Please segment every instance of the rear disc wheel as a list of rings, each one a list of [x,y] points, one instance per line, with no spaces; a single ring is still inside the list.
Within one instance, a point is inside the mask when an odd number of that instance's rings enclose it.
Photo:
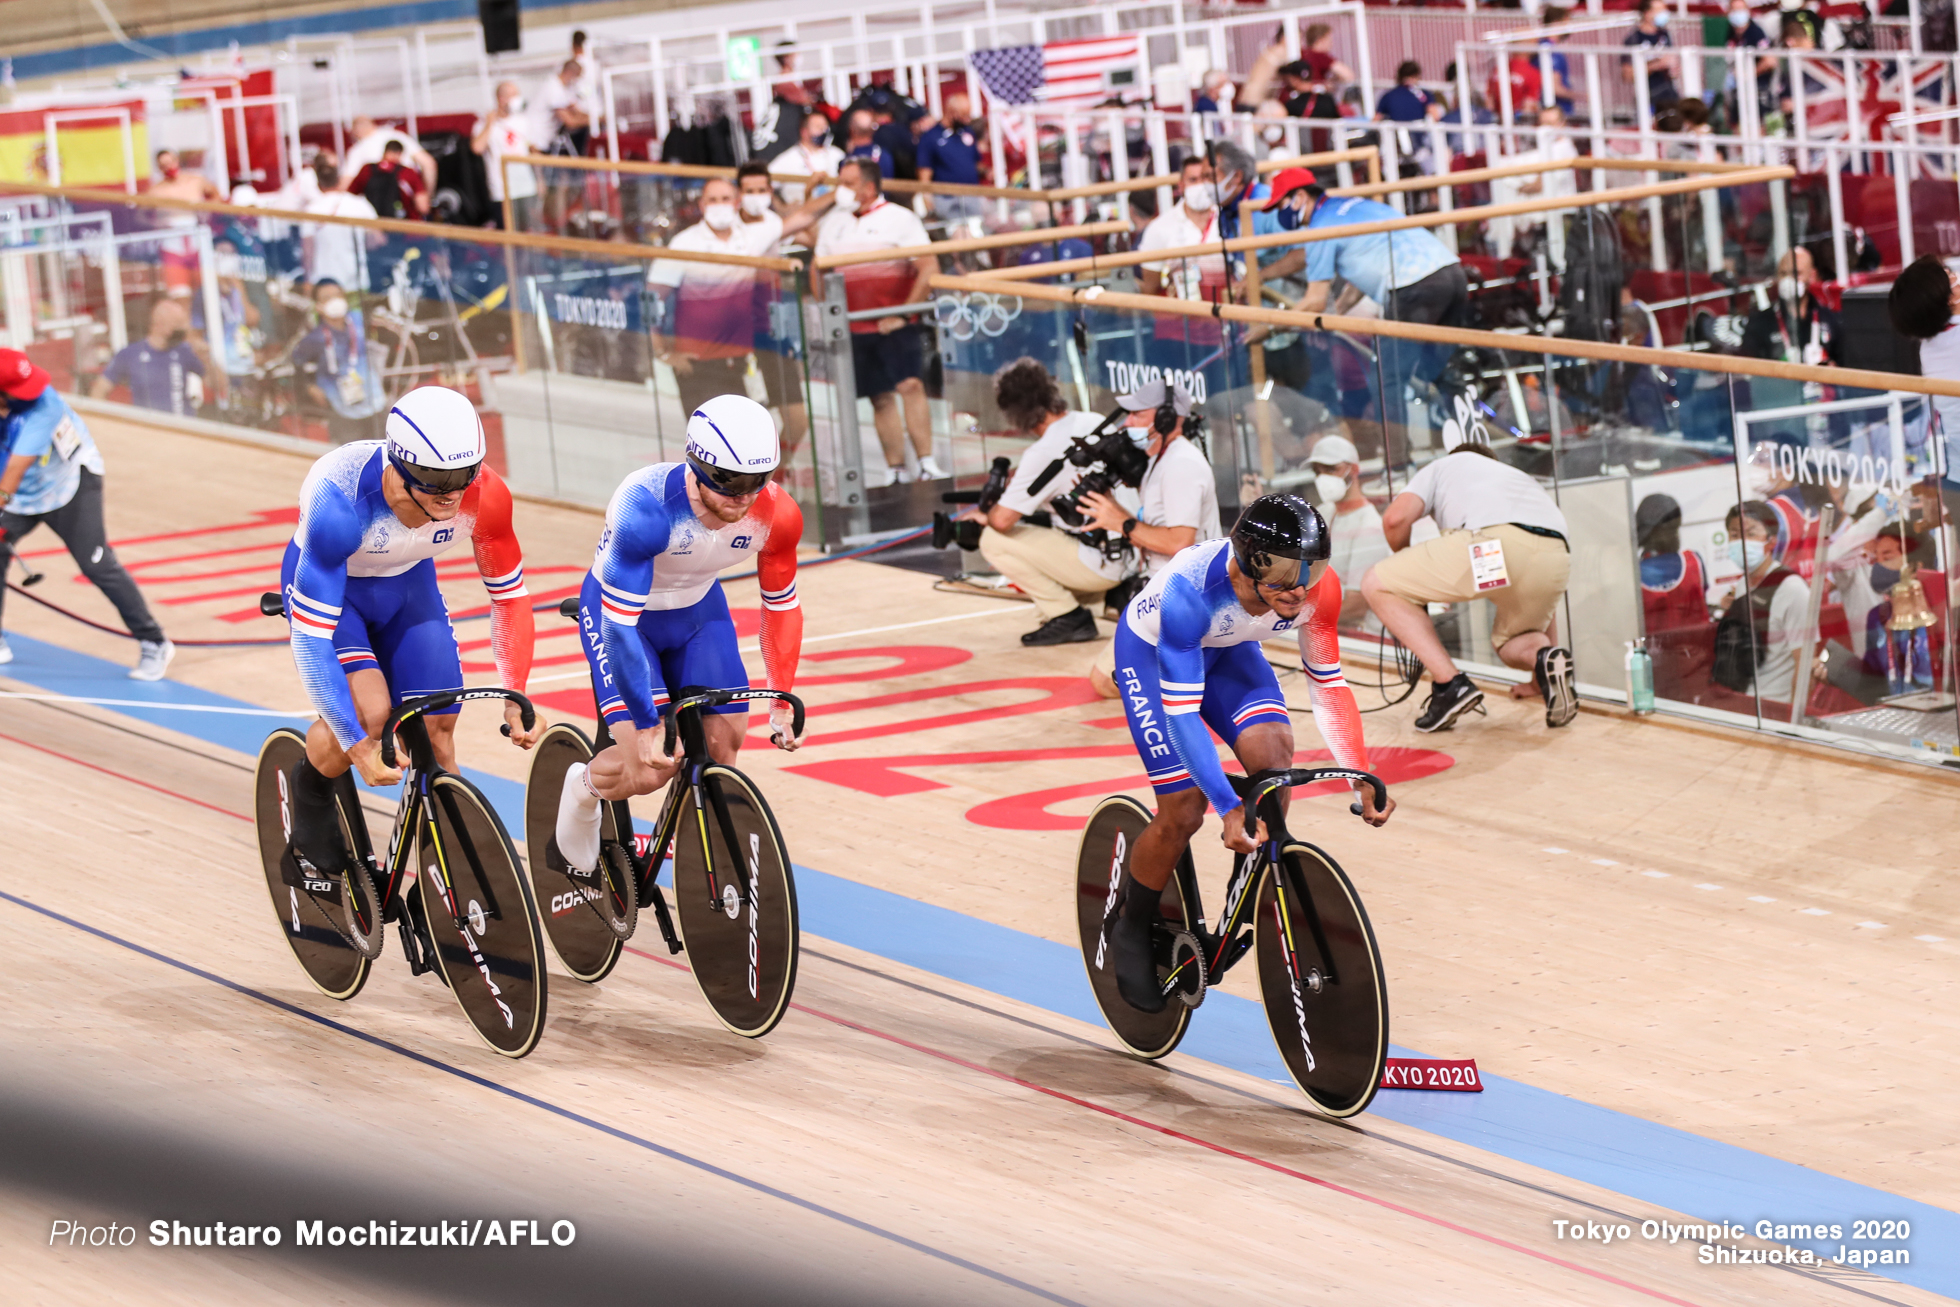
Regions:
[[[318,889],[309,889],[290,847],[292,815],[289,775],[305,754],[305,735],[289,727],[273,731],[263,743],[255,773],[255,824],[269,893],[285,939],[309,981],[327,997],[345,1001],[359,992],[368,977],[371,960],[353,947],[336,918],[342,888],[333,881],[321,882]],[[372,909],[374,899],[370,890],[368,905]],[[378,928],[378,911],[372,918]]]
[[[1123,909],[1129,878],[1130,857],[1137,838],[1154,817],[1150,809],[1132,797],[1120,795],[1104,799],[1091,815],[1080,844],[1074,890],[1082,957],[1092,991],[1113,1033],[1130,1054],[1146,1060],[1157,1060],[1174,1050],[1187,1029],[1192,1007],[1174,997],[1160,1013],[1146,1013],[1129,1005],[1117,988],[1113,958],[1105,933],[1106,922]],[[1172,876],[1161,893],[1160,920],[1153,934],[1161,935],[1160,957],[1171,957],[1170,932],[1192,929],[1176,875]],[[1169,979],[1170,968],[1159,963],[1159,982]]]
[[[570,867],[556,848],[555,833],[560,795],[571,765],[590,762],[594,755],[590,741],[577,726],[559,722],[549,728],[534,749],[525,795],[525,821],[528,867],[539,915],[553,950],[573,977],[589,984],[605,979],[620,959],[622,936],[614,923],[622,910],[637,914],[637,899],[630,886],[623,891],[630,908],[612,897],[619,892],[608,859],[602,857],[600,869],[588,875]],[[602,841],[617,841],[612,804],[601,804]]]
[[[711,801],[702,813],[689,790],[678,822],[674,856],[674,901],[692,972],[712,1011],[732,1032],[752,1038],[767,1034],[785,1015],[794,989],[800,941],[799,913],[791,864],[775,820],[763,796],[741,772],[713,764],[704,770],[703,787],[716,786],[722,794],[739,847],[732,856]],[[713,861],[713,878],[702,847],[704,825]]]
[[[1388,1045],[1388,1006],[1378,947],[1362,902],[1344,873],[1324,852],[1308,844],[1288,843],[1281,853],[1288,884],[1283,890],[1270,872],[1263,877],[1256,906],[1257,966],[1264,1003],[1273,1037],[1292,1077],[1318,1110],[1337,1119],[1356,1115],[1368,1108],[1380,1084]]]

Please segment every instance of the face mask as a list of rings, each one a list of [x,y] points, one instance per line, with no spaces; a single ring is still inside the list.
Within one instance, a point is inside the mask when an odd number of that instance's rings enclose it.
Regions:
[[[525,97],[520,94],[511,99],[507,108],[508,114],[518,114],[524,111],[526,104]]]
[[[703,206],[702,213],[704,222],[714,231],[728,231],[736,220],[735,205],[731,203],[712,203]]]
[[[222,278],[237,279],[241,272],[241,260],[238,254],[230,252],[218,252],[215,259],[216,275]]]
[[[1194,212],[1208,212],[1216,205],[1216,189],[1212,183],[1199,183],[1186,188],[1183,201],[1186,207]]]
[[[1281,228],[1288,231],[1298,230],[1303,224],[1304,214],[1300,209],[1289,203],[1283,205],[1275,211],[1275,219]]]
[[[1742,475],[1743,486],[1749,497],[1762,498],[1771,493],[1776,481],[1776,475],[1772,468],[1761,463],[1750,463],[1743,468]]]
[[[758,218],[771,211],[770,195],[761,193],[745,193],[741,199],[741,210],[748,216]]]
[[[1284,129],[1278,126],[1270,126],[1262,130],[1262,136],[1265,141],[1272,144],[1279,144],[1284,139]]]
[[[856,212],[858,206],[858,198],[855,191],[847,187],[840,186],[836,193],[835,207],[837,211],[848,214]]]
[[[174,348],[184,343],[188,333],[184,330],[177,330],[170,333],[167,338],[167,348]]]
[[[1669,19],[1669,15],[1667,11],[1663,10],[1656,13],[1651,20],[1657,27],[1664,28],[1668,25]]]
[[[1761,565],[1767,554],[1767,548],[1764,542],[1753,540],[1734,540],[1728,544],[1728,553],[1731,561],[1746,572],[1752,573]]]
[[[1748,10],[1736,10],[1729,13],[1729,21],[1732,28],[1738,31],[1745,29],[1751,21],[1751,16]]]
[[[166,180],[174,180],[178,177],[180,169],[176,166],[169,166],[161,169],[161,173]]]
[[[337,322],[346,318],[350,309],[346,298],[334,297],[320,304],[320,314],[329,321]]]
[[[1319,474],[1314,477],[1314,485],[1322,502],[1330,506],[1341,502],[1347,495],[1348,483],[1346,478],[1327,474]]]
[[[1788,300],[1795,300],[1800,298],[1804,285],[1793,276],[1783,276],[1778,281],[1778,292],[1781,298]]]
[[[1887,591],[1900,580],[1901,571],[1880,565],[1873,565],[1870,574],[1870,581],[1874,590],[1881,593]]]

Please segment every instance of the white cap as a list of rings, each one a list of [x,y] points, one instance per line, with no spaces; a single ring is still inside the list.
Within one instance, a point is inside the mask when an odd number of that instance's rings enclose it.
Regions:
[[[1167,389],[1165,381],[1159,376],[1145,381],[1131,394],[1118,396],[1116,401],[1120,407],[1133,412],[1159,409],[1165,402],[1168,394],[1179,417],[1188,417],[1195,406],[1195,397],[1182,383],[1177,383]]]
[[[1338,435],[1326,435],[1316,442],[1308,457],[1308,462],[1315,465],[1358,464],[1360,460],[1357,448],[1348,438]]]
[[[257,189],[247,184],[240,184],[232,188],[228,202],[234,205],[242,207],[261,207],[261,196]]]

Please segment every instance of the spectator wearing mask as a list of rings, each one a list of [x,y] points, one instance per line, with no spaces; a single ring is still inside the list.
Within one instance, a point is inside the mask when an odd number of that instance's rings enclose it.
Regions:
[[[813,112],[802,119],[798,143],[769,161],[769,172],[776,177],[835,177],[845,156],[842,150],[829,144],[830,124],[823,114]],[[795,207],[804,204],[808,187],[805,182],[777,182],[777,192],[784,205]]]
[[[582,85],[584,67],[577,59],[567,59],[560,66],[556,75],[547,79],[542,88],[539,109],[539,136],[546,144],[546,154],[580,157],[586,152],[592,120],[591,105],[586,99]]]
[[[1810,250],[1797,245],[1779,258],[1776,283],[1772,289],[1756,288],[1755,305],[1745,324],[1741,352],[1745,356],[1820,367],[1838,366],[1842,360],[1842,341],[1839,314],[1814,294],[1819,279]],[[1758,410],[1820,401],[1825,397],[1821,383],[1768,378],[1750,378],[1751,406]]]
[[[1214,472],[1204,453],[1186,434],[1197,401],[1183,385],[1167,385],[1161,378],[1148,381],[1132,393],[1116,397],[1133,439],[1142,439],[1149,462],[1139,489],[1140,505],[1134,514],[1115,498],[1091,492],[1083,498],[1091,524],[1133,545],[1146,575],[1155,577],[1181,549],[1222,536]]]
[[[1681,98],[1674,78],[1679,68],[1679,56],[1654,52],[1660,49],[1672,49],[1673,43],[1668,28],[1670,13],[1667,0],[1642,0],[1638,20],[1634,29],[1623,41],[1625,47],[1645,47],[1648,51],[1645,62],[1650,110],[1657,114],[1673,108]],[[1636,76],[1634,59],[1622,58],[1621,78],[1630,85]]]
[[[381,421],[388,405],[381,386],[378,368],[366,341],[363,313],[351,308],[342,287],[330,280],[322,280],[313,287],[318,320],[292,348],[291,361],[307,376],[306,390],[313,403],[325,409],[329,440],[336,445],[380,437]]]
[[[132,405],[177,416],[195,416],[203,402],[203,380],[210,374],[214,391],[222,393],[223,385],[218,373],[207,374],[205,364],[188,339],[190,312],[182,302],[165,297],[152,305],[146,338],[127,345],[114,355],[104,372],[91,385],[92,398],[107,399],[116,386],[127,387]]]
[[[1571,568],[1566,522],[1557,505],[1530,475],[1495,458],[1479,431],[1463,434],[1449,452],[1422,467],[1384,513],[1383,530],[1394,555],[1374,565],[1362,579],[1362,589],[1377,618],[1418,658],[1433,678],[1434,687],[1414,726],[1425,733],[1450,729],[1463,714],[1482,707],[1483,693],[1453,662],[1437,635],[1425,605],[1489,600],[1494,607],[1489,641],[1505,665],[1532,673],[1533,682],[1512,689],[1513,697],[1542,696],[1548,727],[1565,727],[1577,714],[1570,652],[1554,643],[1555,610],[1567,587]],[[1415,522],[1431,516],[1441,534],[1420,544],[1410,543]]]
[[[1706,595],[1710,578],[1706,562],[1696,552],[1680,548],[1681,510],[1677,501],[1665,494],[1650,494],[1641,500],[1635,513],[1635,528],[1640,551],[1639,572],[1647,646],[1653,665],[1655,695],[1679,702],[1697,702],[1706,685],[1713,652],[1713,626]]]
[[[14,547],[39,525],[46,524],[65,545],[80,570],[114,605],[127,630],[139,640],[139,661],[128,677],[141,681],[161,680],[175,650],[148,608],[137,587],[107,541],[103,508],[104,462],[81,416],[53,389],[48,373],[17,351],[0,348],[0,500],[0,577],[10,569]],[[0,634],[0,664],[12,662],[13,652]]]
[[[1212,168],[1202,154],[1185,157],[1179,171],[1178,201],[1148,224],[1137,246],[1139,252],[1209,245],[1219,241],[1217,194]],[[1139,264],[1140,293],[1216,304],[1230,297],[1223,253],[1207,253]],[[1223,338],[1220,323],[1213,318],[1165,314],[1153,315],[1152,338],[1147,354],[1148,363],[1160,369],[1190,370],[1202,359],[1217,351]]]
[[[1960,277],[1935,255],[1921,256],[1900,273],[1888,295],[1888,313],[1893,326],[1901,335],[1919,342],[1921,374],[1929,378],[1960,382]],[[1944,445],[1943,472],[1939,487],[1947,523],[1960,522],[1960,397],[1935,396],[1931,399]]]
[[[767,406],[778,413],[781,424],[781,466],[787,470],[808,430],[797,301],[778,272],[758,269],[754,278],[754,357],[765,386]],[[749,252],[758,257],[780,257],[784,235],[793,234],[817,222],[814,215],[799,211],[786,220],[774,211],[771,177],[767,165],[751,159],[737,169],[741,230],[748,239]]]
[[[307,283],[316,285],[324,281],[362,291],[368,287],[368,250],[381,242],[381,233],[346,223],[308,222],[299,226]],[[328,217],[373,219],[378,216],[369,201],[339,188],[339,172],[329,156],[318,158],[314,169],[321,192],[306,208],[307,213]]]
[[[1752,712],[1758,699],[1764,716],[1790,721],[1799,653],[1805,644],[1809,588],[1802,577],[1785,567],[1778,547],[1780,530],[1777,512],[1761,500],[1748,500],[1730,510],[1725,521],[1730,559],[1744,574],[1745,592],[1734,592],[1717,627],[1710,696],[1705,702],[1735,711]]]
[[[1868,676],[1882,681],[1887,694],[1898,695],[1935,688],[1936,668],[1943,666],[1949,592],[1945,574],[1918,566],[1909,557],[1920,548],[1921,541],[1902,525],[1882,531],[1865,549],[1872,563],[1863,578],[1874,599],[1864,618],[1862,668]],[[1931,627],[1894,630],[1890,627],[1896,608],[1893,587],[1906,579],[1918,579],[1928,610],[1935,620]]]
[[[348,186],[349,192],[366,198],[378,217],[395,219],[427,217],[429,200],[425,183],[417,171],[404,165],[403,149],[399,141],[391,140],[385,144],[380,161],[362,167]]]
[[[1316,495],[1330,529],[1332,570],[1342,579],[1344,590],[1341,618],[1342,627],[1380,630],[1374,620],[1359,581],[1374,564],[1390,556],[1391,550],[1384,532],[1382,515],[1361,491],[1359,454],[1354,443],[1341,435],[1329,435],[1317,440],[1309,455]]]
[[[477,121],[471,137],[471,150],[483,158],[488,194],[494,204],[492,223],[500,229],[504,223],[502,206],[507,198],[512,208],[512,220],[517,230],[527,229],[530,204],[539,191],[532,165],[515,163],[506,168],[502,161],[507,157],[536,153],[537,147],[531,135],[531,124],[525,113],[525,100],[516,82],[505,81],[498,84],[493,112]]]
[[[923,107],[911,103],[893,93],[887,92],[873,114],[877,124],[873,134],[874,142],[892,162],[892,177],[908,180],[917,180],[917,133],[929,117]]]
[[[1040,624],[1021,638],[1030,647],[1090,641],[1099,633],[1090,606],[1123,578],[1132,561],[1124,553],[1112,558],[1051,516],[1050,501],[1074,489],[1084,471],[1065,460],[1074,439],[1094,432],[1103,420],[1096,414],[1069,410],[1053,377],[1035,360],[1023,357],[1004,367],[995,376],[995,403],[1012,427],[1035,437],[1000,500],[983,515],[975,508],[962,516],[986,522],[978,547],[990,566],[1032,598]],[[1116,500],[1132,518],[1140,506],[1135,490],[1120,488]]]
[[[1809,480],[1803,479],[1802,459],[1809,449],[1807,438],[1790,429],[1778,429],[1752,444],[1749,459],[1740,470],[1744,492],[1767,505],[1777,518],[1776,553],[1782,564],[1807,581],[1813,575],[1822,507],[1830,501],[1829,489],[1820,474]]]
[[[1774,45],[1767,32],[1755,21],[1747,0],[1732,0],[1728,12],[1729,32],[1725,44],[1728,50],[1767,51]],[[1755,59],[1756,87],[1760,106],[1766,113],[1771,106],[1777,72],[1777,60],[1772,56],[1765,54]],[[1733,71],[1728,76],[1726,89],[1732,94],[1738,93]]]
[[[380,162],[390,142],[400,145],[407,164],[419,173],[426,187],[433,187],[437,177],[437,166],[433,157],[414,138],[399,130],[379,126],[373,118],[364,115],[355,117],[351,125],[351,142],[339,164],[339,176],[343,179],[355,178],[368,165]]]
[[[647,275],[649,290],[660,303],[651,337],[653,354],[672,368],[683,414],[690,414],[711,398],[725,394],[746,395],[745,378],[755,335],[756,269],[742,265],[663,259],[653,261]],[[707,181],[701,189],[701,220],[676,234],[667,247],[678,252],[754,255],[768,228],[752,237],[738,215],[739,194],[733,182],[718,178]]]
[[[924,183],[937,182],[964,185],[981,185],[982,134],[971,120],[970,100],[964,94],[954,94],[945,99],[943,120],[925,130],[917,145],[917,178]],[[984,201],[976,196],[927,196],[922,196],[927,212],[936,212],[951,222],[978,216]]]
[[[851,111],[847,119],[847,139],[845,154],[847,159],[865,161],[877,170],[881,178],[888,180],[896,176],[895,162],[891,154],[874,140],[878,125],[876,118],[869,109],[859,108]]]
[[[1228,73],[1222,70],[1213,69],[1204,73],[1199,90],[1193,99],[1193,113],[1214,113],[1229,112],[1233,101],[1233,87]]]
[[[947,475],[933,460],[930,413],[923,381],[924,360],[919,325],[904,314],[850,322],[856,392],[871,398],[874,422],[888,465],[882,484],[889,486],[905,479],[905,440],[909,433],[922,479],[939,480]],[[923,226],[911,209],[888,202],[883,195],[881,173],[875,161],[861,156],[846,159],[840,167],[835,206],[818,228],[817,256],[919,248],[930,244]],[[930,299],[930,278],[938,274],[938,258],[928,253],[905,258],[849,264],[841,267],[848,309],[899,308]]]

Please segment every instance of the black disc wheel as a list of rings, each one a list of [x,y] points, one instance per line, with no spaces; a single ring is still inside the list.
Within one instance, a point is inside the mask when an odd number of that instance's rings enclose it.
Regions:
[[[513,1059],[527,1055],[536,1045],[544,1029],[547,990],[543,958],[544,944],[529,883],[518,871],[515,851],[499,817],[473,785],[455,775],[437,775],[431,785],[434,818],[441,839],[431,840],[425,820],[421,832],[418,883],[438,966],[468,1020],[492,1050]]]
[[[705,769],[703,789],[719,790],[736,845],[732,852],[712,801],[701,811],[690,793],[684,802],[675,840],[674,897],[691,970],[712,1011],[733,1033],[757,1038],[775,1027],[788,1009],[796,978],[799,942],[799,916],[791,863],[775,820],[763,796],[740,771],[713,764]]]
[[[255,820],[265,874],[276,917],[294,956],[312,984],[328,997],[345,1001],[359,992],[368,977],[371,960],[355,948],[335,918],[344,892],[339,881],[308,881],[290,850],[292,819],[289,773],[305,755],[305,736],[295,729],[283,728],[271,732],[262,746],[255,774]]]
[[[579,727],[559,722],[549,728],[534,749],[525,798],[525,825],[529,872],[544,932],[561,962],[575,979],[594,984],[608,975],[621,957],[623,939],[630,937],[639,906],[614,821],[614,805],[602,804],[602,839],[615,845],[594,872],[586,873],[569,866],[557,848],[555,833],[559,801],[568,770],[575,764],[589,762],[593,756],[591,744]]]
[[[1083,961],[1093,993],[1109,1026],[1127,1051],[1140,1058],[1155,1060],[1176,1048],[1187,1028],[1192,1006],[1174,999],[1159,1013],[1145,1013],[1131,1006],[1119,993],[1105,927],[1121,910],[1128,889],[1130,856],[1137,838],[1153,818],[1151,810],[1133,798],[1118,795],[1107,798],[1098,805],[1085,828],[1080,846],[1074,888]],[[1175,874],[1161,893],[1162,922],[1153,933],[1159,937],[1159,981],[1169,979],[1176,932],[1192,929]]]
[[[1294,1080],[1319,1110],[1333,1117],[1349,1117],[1366,1110],[1380,1085],[1388,1044],[1388,1005],[1379,951],[1365,909],[1348,878],[1328,855],[1311,845],[1290,842],[1282,852],[1285,885],[1269,874],[1263,877],[1256,908],[1257,965],[1263,1000],[1276,1044]]]

